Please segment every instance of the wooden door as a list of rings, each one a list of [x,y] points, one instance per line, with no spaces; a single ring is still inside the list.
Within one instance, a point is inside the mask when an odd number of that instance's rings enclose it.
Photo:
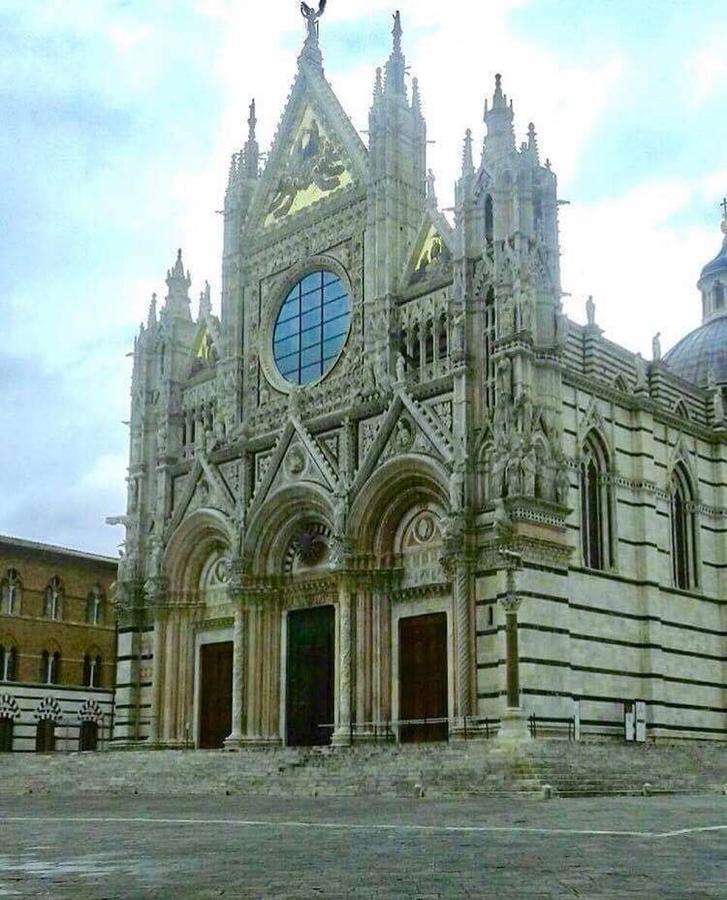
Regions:
[[[446,614],[440,613],[399,619],[399,650],[400,720],[417,720],[417,724],[408,725],[400,727],[400,738],[402,742],[446,741],[448,737],[448,722],[427,722],[428,719],[448,719],[447,650],[447,635]]]
[[[9,718],[0,718],[0,752],[11,752],[13,748],[13,739],[14,721]]]
[[[79,751],[96,751],[98,744],[98,723],[91,721],[82,721],[79,736]]]
[[[36,732],[36,752],[43,753],[53,752],[55,749],[55,721],[44,719],[38,722]]]
[[[199,746],[205,749],[219,749],[223,747],[225,739],[230,735],[232,727],[232,682],[233,648],[232,642],[202,644],[200,652],[200,713]]]
[[[309,746],[326,745],[330,743],[333,730],[334,712],[334,637],[335,611],[332,605],[305,610],[293,611],[288,614],[287,621],[286,721],[286,741],[289,746]]]

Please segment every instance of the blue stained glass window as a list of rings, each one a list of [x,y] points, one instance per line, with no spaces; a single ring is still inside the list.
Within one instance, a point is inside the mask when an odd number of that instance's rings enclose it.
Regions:
[[[351,316],[351,301],[340,278],[330,271],[319,271],[307,275],[289,293],[279,311],[273,335],[273,355],[280,374],[290,383],[301,385],[309,384],[323,377],[334,365],[342,349],[349,331]]]

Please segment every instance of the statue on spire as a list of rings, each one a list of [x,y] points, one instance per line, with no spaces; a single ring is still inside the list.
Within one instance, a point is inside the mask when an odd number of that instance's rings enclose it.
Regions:
[[[306,19],[309,36],[313,36],[318,37],[319,21],[325,11],[327,0],[320,0],[318,10],[315,10],[305,2],[301,2],[300,7],[302,16]]]

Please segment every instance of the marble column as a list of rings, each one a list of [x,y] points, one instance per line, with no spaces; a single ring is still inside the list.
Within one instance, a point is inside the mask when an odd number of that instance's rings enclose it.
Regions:
[[[247,676],[245,688],[247,703],[247,719],[246,742],[253,743],[261,738],[260,729],[260,703],[261,683],[260,660],[260,630],[262,611],[256,603],[247,608]]]
[[[352,603],[351,590],[346,578],[342,576],[339,581],[338,593],[338,712],[335,731],[332,740],[332,745],[345,746],[351,743],[352,711]]]
[[[244,712],[243,697],[244,673],[244,620],[242,608],[235,609],[233,640],[232,704],[232,728],[231,733],[225,741],[225,748],[235,748],[241,745],[242,740],[243,710]]]
[[[164,691],[163,706],[164,710],[163,719],[163,739],[165,743],[173,743],[178,740],[179,736],[177,732],[176,699],[179,688],[178,679],[179,631],[178,613],[169,613],[166,628]]]
[[[162,733],[163,697],[163,681],[162,648],[164,644],[164,624],[158,613],[154,624],[152,658],[152,702],[150,726],[149,743],[153,745],[158,743],[161,739]]]
[[[456,724],[453,730],[456,735],[472,728],[469,723],[465,730],[465,717],[472,716],[472,674],[473,664],[472,641],[473,632],[472,625],[472,609],[470,583],[470,573],[465,558],[460,554],[453,563],[453,591],[454,625],[456,656],[455,678],[456,690]]]
[[[517,744],[529,741],[531,737],[524,712],[520,705],[519,653],[518,636],[518,615],[521,599],[517,592],[516,579],[517,567],[511,564],[507,569],[507,589],[505,597],[501,601],[505,611],[506,625],[506,709],[501,720],[500,729],[497,736],[498,741],[510,744]],[[518,562],[519,558],[514,555],[510,558]]]

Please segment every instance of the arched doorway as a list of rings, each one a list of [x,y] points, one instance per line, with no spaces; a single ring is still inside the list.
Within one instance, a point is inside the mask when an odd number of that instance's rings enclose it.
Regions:
[[[35,749],[37,753],[50,753],[55,751],[56,747],[56,725],[55,721],[46,718],[38,721],[36,729],[36,740]]]
[[[81,722],[79,732],[79,751],[95,751],[98,747],[98,724],[94,721],[85,720]]]
[[[14,724],[14,720],[11,718],[0,718],[0,753],[5,752],[12,752],[13,748]]]

